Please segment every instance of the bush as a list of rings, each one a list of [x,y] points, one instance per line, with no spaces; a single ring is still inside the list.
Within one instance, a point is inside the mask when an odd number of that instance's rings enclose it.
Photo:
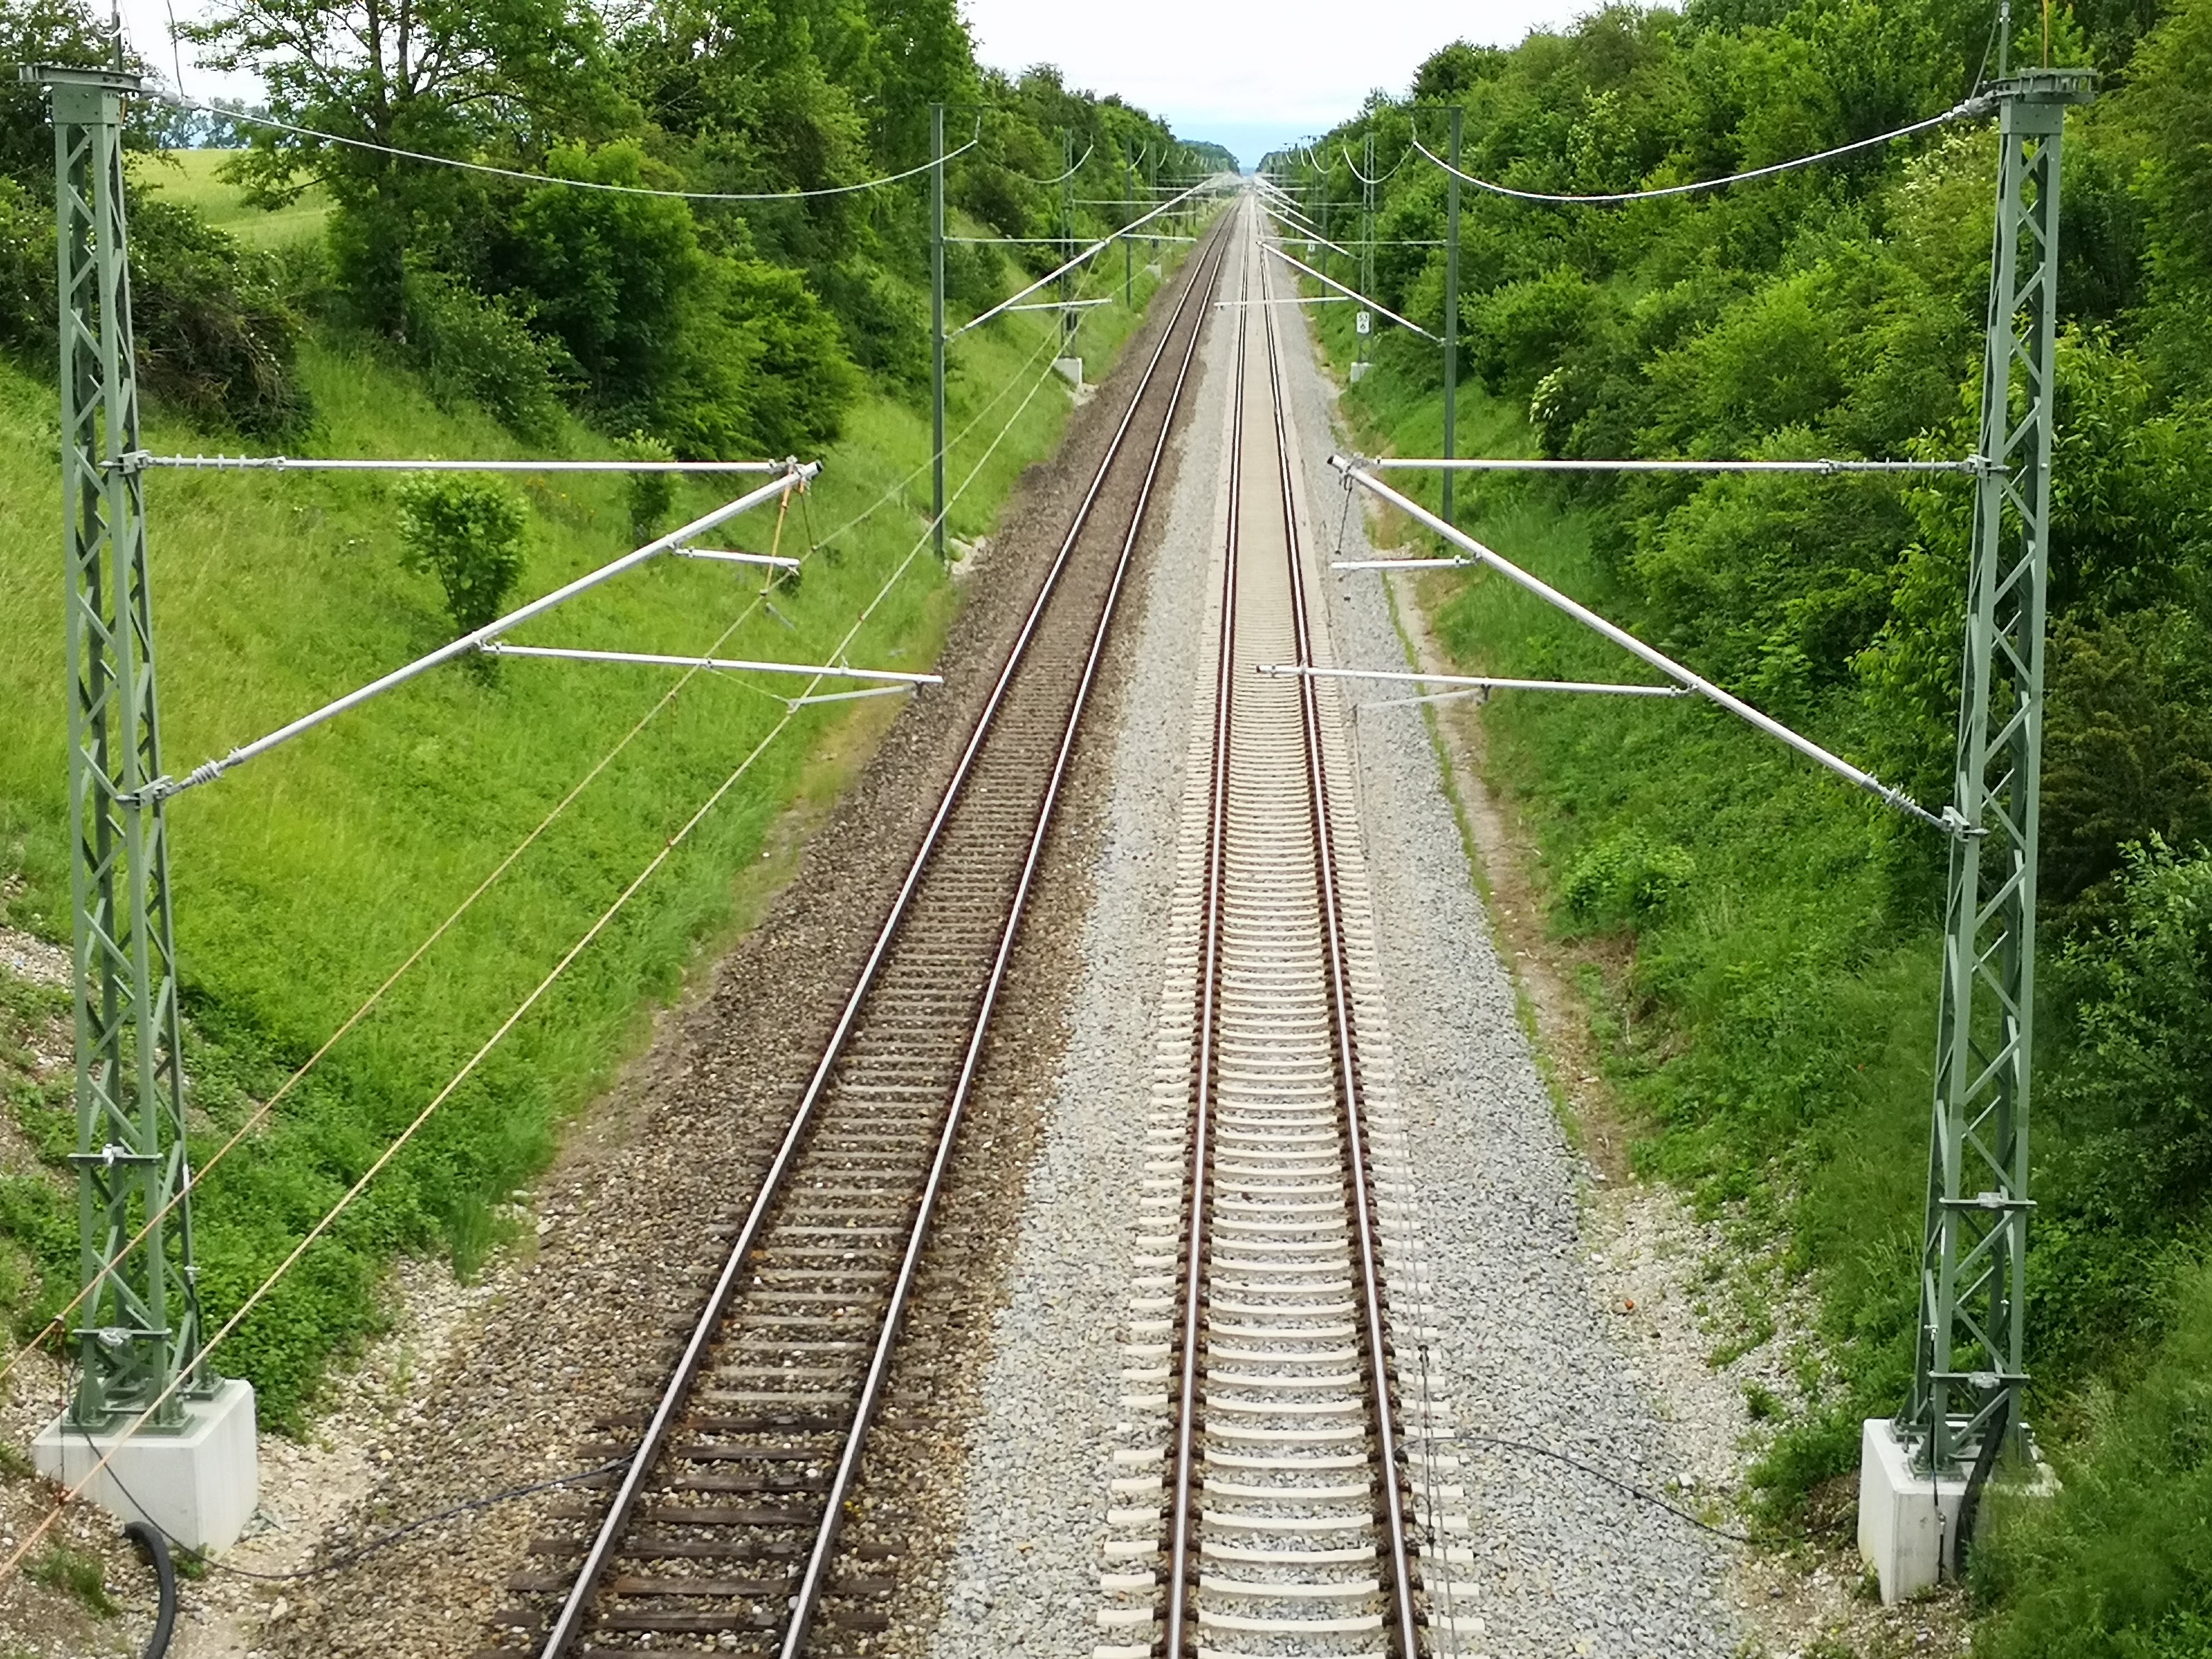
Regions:
[[[444,407],[474,400],[520,437],[544,440],[557,428],[563,410],[562,396],[573,382],[574,362],[560,344],[534,331],[526,316],[507,301],[486,299],[454,277],[421,269],[409,271],[404,284],[407,336],[421,360],[431,393]]]
[[[1656,920],[1696,872],[1691,855],[1679,846],[1657,841],[1633,829],[1617,832],[1584,848],[1575,859],[1560,889],[1561,902],[1570,915],[1583,927],[1594,930],[1643,926]]]
[[[627,485],[632,543],[640,547],[660,536],[672,507],[675,495],[675,476],[666,472],[640,472],[629,475]],[[634,431],[619,447],[626,459],[642,461],[665,461],[674,459],[669,445],[641,431]]]
[[[750,433],[760,453],[816,453],[837,437],[844,411],[860,390],[860,380],[840,337],[838,325],[797,272],[762,261],[741,260],[732,263],[726,310],[732,325],[750,343],[755,372],[749,391]]]
[[[1563,266],[1540,278],[1509,283],[1478,301],[1462,300],[1463,325],[1470,333],[1471,364],[1488,386],[1527,398],[1568,349],[1586,338],[1596,322],[1600,297],[1598,292],[1570,268]]]
[[[2063,1490],[2053,1498],[1996,1498],[1986,1540],[1973,1553],[1977,1589],[2006,1604],[1975,1649],[1988,1659],[2203,1659],[2212,1651],[2212,1267],[2199,1267],[2180,1299],[2164,1344],[2132,1386],[2094,1402],[2091,1431],[2081,1455],[2063,1464]]]
[[[147,391],[177,403],[204,420],[218,421],[263,439],[295,434],[312,422],[312,407],[295,371],[299,319],[282,298],[275,261],[206,224],[196,211],[181,204],[142,197],[130,204],[132,301],[141,383]]]
[[[495,482],[447,474],[414,477],[399,487],[400,532],[406,551],[402,562],[408,570],[434,574],[442,586],[450,617],[462,635],[471,633],[499,617],[520,573],[524,508],[514,493]]]
[[[2040,896],[2049,917],[2074,931],[2112,915],[2125,845],[2153,834],[2176,848],[2212,839],[2212,645],[2196,617],[2177,607],[2162,607],[2110,621],[2058,624],[2049,644],[2049,703],[2041,794]]]
[[[294,434],[312,422],[312,405],[296,373],[299,322],[278,261],[210,227],[189,207],[134,192],[129,204],[133,321],[142,388],[149,394],[175,403],[198,418],[264,439]],[[37,360],[41,372],[52,373],[56,352],[55,227],[52,210],[15,179],[0,177],[0,340]]]

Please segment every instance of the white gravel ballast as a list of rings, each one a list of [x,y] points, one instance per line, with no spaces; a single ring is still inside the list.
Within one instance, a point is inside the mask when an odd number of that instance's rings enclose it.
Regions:
[[[1724,1589],[1728,1545],[1565,1462],[1472,1438],[1489,1435],[1550,1448],[1654,1489],[1689,1462],[1600,1312],[1587,1278],[1577,1188],[1583,1175],[1538,1076],[1419,709],[1370,711],[1349,724],[1358,814],[1425,1279],[1420,1299],[1431,1354],[1432,1421],[1454,1423],[1468,1520],[1451,1651],[1492,1659],[1541,1656],[1730,1655],[1739,1642]],[[1200,349],[1206,368],[1135,629],[1112,744],[1115,781],[1097,859],[1068,1046],[1022,1219],[1010,1298],[1000,1314],[962,1484],[960,1529],[930,1650],[939,1659],[1089,1656],[1096,1644],[1113,1452],[1127,1444],[1121,1373],[1158,1020],[1189,1012],[1164,1007],[1179,819],[1195,699],[1209,696],[1206,580],[1225,480],[1223,428],[1232,330],[1216,326]],[[1286,330],[1286,370],[1313,547],[1334,546],[1343,496],[1324,459],[1337,443],[1329,396],[1303,328]],[[1406,656],[1377,577],[1348,573],[1326,579],[1334,657],[1340,665],[1403,668]],[[1405,1399],[1425,1392],[1401,1341],[1396,1358]],[[1357,512],[1344,532],[1346,557],[1367,550]]]

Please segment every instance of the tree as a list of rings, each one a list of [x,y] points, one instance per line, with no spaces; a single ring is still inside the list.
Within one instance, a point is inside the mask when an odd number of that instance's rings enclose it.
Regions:
[[[274,115],[312,133],[258,129],[238,175],[265,205],[280,205],[312,183],[328,188],[337,206],[331,233],[338,278],[367,323],[398,336],[404,329],[403,282],[410,255],[427,248],[434,259],[464,226],[482,216],[491,180],[362,146],[533,166],[555,141],[612,131],[631,123],[609,73],[597,12],[576,0],[227,0],[211,18],[185,31],[204,48],[209,66],[260,75]]]

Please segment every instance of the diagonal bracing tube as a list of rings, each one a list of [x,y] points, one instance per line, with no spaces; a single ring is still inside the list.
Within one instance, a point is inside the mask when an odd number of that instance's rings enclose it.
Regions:
[[[1355,483],[1463,550],[1466,556],[1390,562],[1404,568],[1429,563],[1441,568],[1480,566],[1492,569],[1636,657],[1688,690],[1711,702],[1910,817],[1952,835],[1955,826],[1894,788],[1707,680],[1513,563],[1409,497],[1383,483],[1358,460],[1339,454],[1330,457],[1329,465],[1345,475],[1347,488]]]
[[[821,471],[820,462],[785,462],[780,475],[771,482],[636,550],[252,742],[199,766],[181,780],[162,779],[148,787],[147,793],[158,800],[213,781],[238,766],[444,663],[480,651],[513,629],[657,556],[678,552],[692,538],[810,481]]]

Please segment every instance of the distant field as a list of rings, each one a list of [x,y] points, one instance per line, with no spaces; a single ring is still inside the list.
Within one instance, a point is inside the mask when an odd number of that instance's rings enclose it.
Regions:
[[[318,187],[307,190],[290,206],[272,212],[245,204],[240,188],[218,176],[220,167],[242,152],[225,149],[167,150],[138,164],[137,176],[142,183],[196,207],[210,223],[244,240],[264,246],[281,245],[322,231],[329,205],[327,194]]]

